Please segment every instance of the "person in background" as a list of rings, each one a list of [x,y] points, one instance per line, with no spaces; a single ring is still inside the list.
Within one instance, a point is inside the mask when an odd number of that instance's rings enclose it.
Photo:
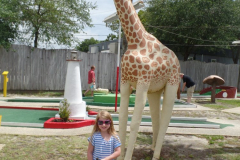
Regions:
[[[110,160],[115,159],[119,156],[121,152],[121,147],[120,149],[121,144],[120,139],[117,134],[114,128],[113,121],[111,116],[109,112],[105,111],[101,111],[97,114],[96,121],[96,122],[93,128],[91,135],[88,139],[89,143],[88,147],[87,156],[88,160]]]
[[[93,98],[93,93],[96,88],[95,79],[95,71],[94,73],[95,69],[95,66],[91,66],[91,68],[88,73],[88,88],[82,96],[85,97],[86,93],[89,93],[87,92],[91,91],[91,95]]]
[[[193,80],[188,76],[183,74],[183,73],[178,74],[180,75],[180,76],[183,80],[182,93],[184,90],[186,85],[187,89],[187,103],[190,103],[191,101],[191,99],[193,95],[195,88],[195,84]]]

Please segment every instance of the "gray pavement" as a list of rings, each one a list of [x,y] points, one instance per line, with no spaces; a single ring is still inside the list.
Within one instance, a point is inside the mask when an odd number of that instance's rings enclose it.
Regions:
[[[4,134],[25,135],[48,136],[60,135],[65,136],[79,135],[91,133],[92,129],[92,126],[82,127],[83,128],[69,129],[51,129],[37,128],[15,127],[9,127],[1,126],[0,129],[0,134]],[[211,135],[221,135],[236,136],[240,136],[240,120],[232,120],[212,119],[208,119],[208,121],[217,123],[226,124],[232,124],[222,129],[216,129],[194,128],[184,128],[172,127],[168,127],[167,133],[174,134],[187,134],[194,135],[192,134]],[[0,106],[4,106],[25,107],[35,107],[39,108],[44,107],[58,107],[59,103],[41,103],[19,102],[10,102],[2,101],[10,98],[14,98],[14,96],[10,97],[0,97]],[[198,105],[197,104],[197,108],[174,108],[174,110],[212,110],[212,109]],[[152,130],[151,126],[140,126],[139,131],[140,132],[152,132]],[[231,109],[223,110],[224,112],[235,113],[240,114],[240,108],[233,108]],[[101,109],[110,109],[114,110],[114,107],[100,107]],[[88,106],[91,108],[100,108],[98,107],[100,106]],[[115,125],[115,128],[118,132],[118,125]],[[149,107],[145,107],[145,110],[149,110]],[[133,106],[128,109],[133,110]],[[129,128],[128,126],[128,130],[129,132]]]

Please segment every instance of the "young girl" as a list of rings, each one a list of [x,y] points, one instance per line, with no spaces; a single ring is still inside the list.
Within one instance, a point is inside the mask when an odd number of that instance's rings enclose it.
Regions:
[[[89,143],[88,150],[87,154],[88,160],[110,160],[115,159],[120,155],[121,151],[120,147],[121,143],[119,137],[118,137],[113,125],[113,121],[111,115],[106,111],[100,111],[97,115],[95,124],[91,135],[88,139]]]

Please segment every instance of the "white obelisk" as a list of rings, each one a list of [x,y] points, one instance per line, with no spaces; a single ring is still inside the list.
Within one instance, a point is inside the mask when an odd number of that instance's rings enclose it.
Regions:
[[[64,99],[67,99],[67,102],[71,105],[69,106],[71,113],[69,118],[76,119],[85,119],[87,118],[86,111],[86,102],[84,101],[82,101],[82,92],[81,83],[80,70],[80,66],[79,64],[80,60],[77,60],[77,51],[72,51],[71,54],[71,60],[66,60],[68,61],[68,65],[66,78],[64,94]],[[59,117],[59,114],[57,114],[56,117]]]

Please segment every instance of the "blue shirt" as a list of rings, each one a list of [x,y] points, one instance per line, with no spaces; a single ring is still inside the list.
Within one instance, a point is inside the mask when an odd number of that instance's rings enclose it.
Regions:
[[[93,160],[96,160],[96,158],[99,158],[100,160],[108,156],[109,156],[114,153],[115,148],[116,148],[122,145],[121,144],[119,137],[117,136],[118,139],[117,139],[113,136],[112,135],[109,141],[104,140],[100,132],[97,132],[93,134],[92,139],[89,136],[88,141],[94,146],[93,155]]]

